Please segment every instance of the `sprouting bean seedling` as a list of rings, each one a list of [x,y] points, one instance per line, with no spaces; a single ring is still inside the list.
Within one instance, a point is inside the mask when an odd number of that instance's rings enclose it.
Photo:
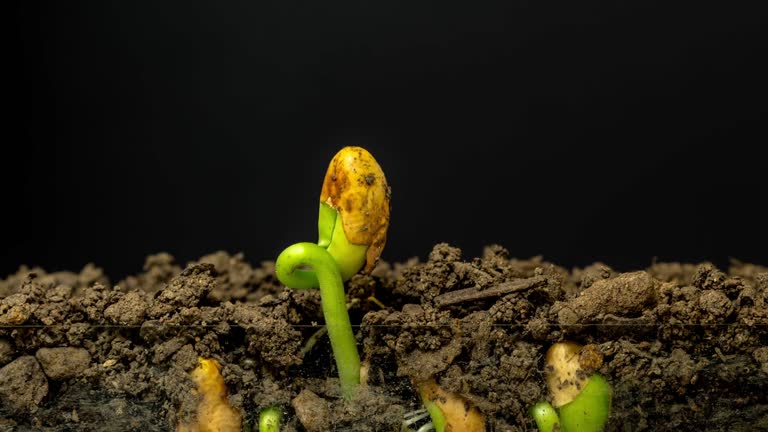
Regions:
[[[559,342],[550,347],[546,357],[547,385],[553,402],[542,401],[534,405],[530,411],[540,432],[551,432],[557,430],[564,432],[601,432],[609,418],[612,393],[609,383],[600,375],[596,373],[589,375],[584,373],[584,369],[595,369],[596,365],[585,365],[586,361],[582,360],[582,346],[573,342]]]
[[[203,432],[207,431],[230,432],[240,431],[242,427],[242,414],[230,405],[225,382],[221,372],[221,365],[217,360],[210,358],[198,357],[198,365],[190,374],[197,386],[197,393],[201,396],[198,404],[196,417],[192,422],[179,424],[175,432]]]
[[[362,269],[369,271],[373,269],[385,245],[390,212],[390,189],[380,166],[368,151],[360,147],[345,147],[338,152],[329,164],[321,191],[318,224],[319,239],[317,244],[305,242],[289,246],[277,258],[275,268],[278,279],[288,287],[299,289],[319,288],[321,293],[321,303],[332,348],[340,378],[342,397],[350,400],[360,383],[360,360],[346,307],[346,299],[343,283]]]
[[[456,431],[471,432],[484,432],[486,428],[484,415],[467,400],[456,394],[447,391],[438,385],[433,378],[421,383],[417,387],[423,403],[431,419],[432,426],[436,432]]]
[[[265,409],[260,412],[258,424],[259,432],[279,432],[280,428],[280,422],[282,418],[282,413],[278,407],[270,407]]]

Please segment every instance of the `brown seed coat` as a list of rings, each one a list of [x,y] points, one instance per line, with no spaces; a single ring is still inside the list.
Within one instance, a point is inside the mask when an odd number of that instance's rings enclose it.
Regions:
[[[367,246],[365,271],[370,272],[377,262],[386,242],[386,232],[388,227],[390,214],[390,196],[391,192],[381,167],[368,151],[360,147],[349,146],[342,149],[335,155],[329,165],[321,191],[320,201],[327,204],[338,211],[346,237],[350,243]]]

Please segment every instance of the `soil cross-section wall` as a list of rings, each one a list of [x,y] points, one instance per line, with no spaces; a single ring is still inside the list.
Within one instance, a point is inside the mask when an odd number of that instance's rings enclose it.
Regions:
[[[149,256],[142,273],[114,283],[91,264],[78,273],[47,271],[23,267],[0,282],[0,430],[171,430],[196,418],[200,397],[190,374],[202,356],[219,362],[231,406],[241,412],[244,424],[254,425],[261,409],[275,405],[283,409],[285,430],[399,431],[404,414],[421,407],[414,384],[429,379],[478,408],[494,431],[522,431],[534,428],[527,409],[547,397],[543,357],[554,341],[571,340],[590,347],[595,371],[603,375],[614,389],[613,406],[607,430],[687,431],[712,430],[750,431],[768,427],[768,267],[734,262],[728,270],[706,264],[662,263],[622,274],[601,263],[569,270],[539,259],[515,260],[501,247],[489,246],[481,257],[465,260],[457,248],[439,243],[424,262],[380,263],[370,275],[356,275],[347,285],[349,310],[364,367],[364,386],[351,402],[340,398],[334,362],[323,326],[319,291],[285,289],[276,281],[271,261],[252,266],[241,256],[217,252],[187,265],[178,265],[168,253]]]

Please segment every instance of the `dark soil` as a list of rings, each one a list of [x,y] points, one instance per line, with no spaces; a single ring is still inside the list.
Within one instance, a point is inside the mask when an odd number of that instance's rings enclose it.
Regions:
[[[526,410],[546,396],[542,356],[553,342],[566,339],[594,346],[602,358],[594,361],[615,390],[609,431],[768,431],[768,268],[736,262],[726,271],[707,264],[660,263],[638,272],[618,273],[602,263],[570,271],[536,258],[528,260],[510,259],[503,247],[489,246],[482,257],[463,262],[458,249],[442,244],[435,246],[426,263],[379,264],[371,275],[357,275],[347,284],[350,314],[358,337],[361,357],[368,368],[368,383],[353,402],[341,401],[329,342],[320,330],[323,323],[318,290],[285,290],[275,279],[270,261],[253,268],[241,256],[217,252],[181,268],[166,253],[148,257],[143,273],[113,284],[92,264],[77,273],[24,268],[0,282],[0,431],[169,431],[193,418],[198,397],[190,373],[201,355],[219,360],[233,406],[242,411],[245,424],[253,425],[261,408],[278,405],[285,409],[285,431],[398,431],[404,413],[420,407],[411,381],[434,376],[442,387],[463,395],[486,413],[491,431],[534,430]]]

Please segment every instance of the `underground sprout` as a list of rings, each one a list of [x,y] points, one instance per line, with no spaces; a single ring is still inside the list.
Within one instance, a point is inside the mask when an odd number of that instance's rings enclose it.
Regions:
[[[279,408],[275,407],[270,407],[261,411],[259,418],[259,432],[279,432],[280,428],[280,422],[282,418],[282,412]]]
[[[530,412],[540,432],[602,432],[610,414],[612,392],[609,384],[600,374],[592,373],[602,362],[602,357],[594,354],[594,351],[573,342],[559,342],[550,347],[547,353],[545,366],[547,385],[552,402],[542,401],[531,407]]]
[[[465,399],[458,395],[447,391],[438,385],[433,378],[418,385],[420,395],[425,407],[429,413],[436,431],[441,432],[459,431],[470,432],[485,432],[485,419],[481,412]]]
[[[226,385],[221,374],[221,365],[214,359],[199,357],[197,366],[190,374],[197,387],[196,391],[201,397],[197,409],[196,421],[179,425],[176,432],[239,432],[241,428],[241,414],[230,405]]]

